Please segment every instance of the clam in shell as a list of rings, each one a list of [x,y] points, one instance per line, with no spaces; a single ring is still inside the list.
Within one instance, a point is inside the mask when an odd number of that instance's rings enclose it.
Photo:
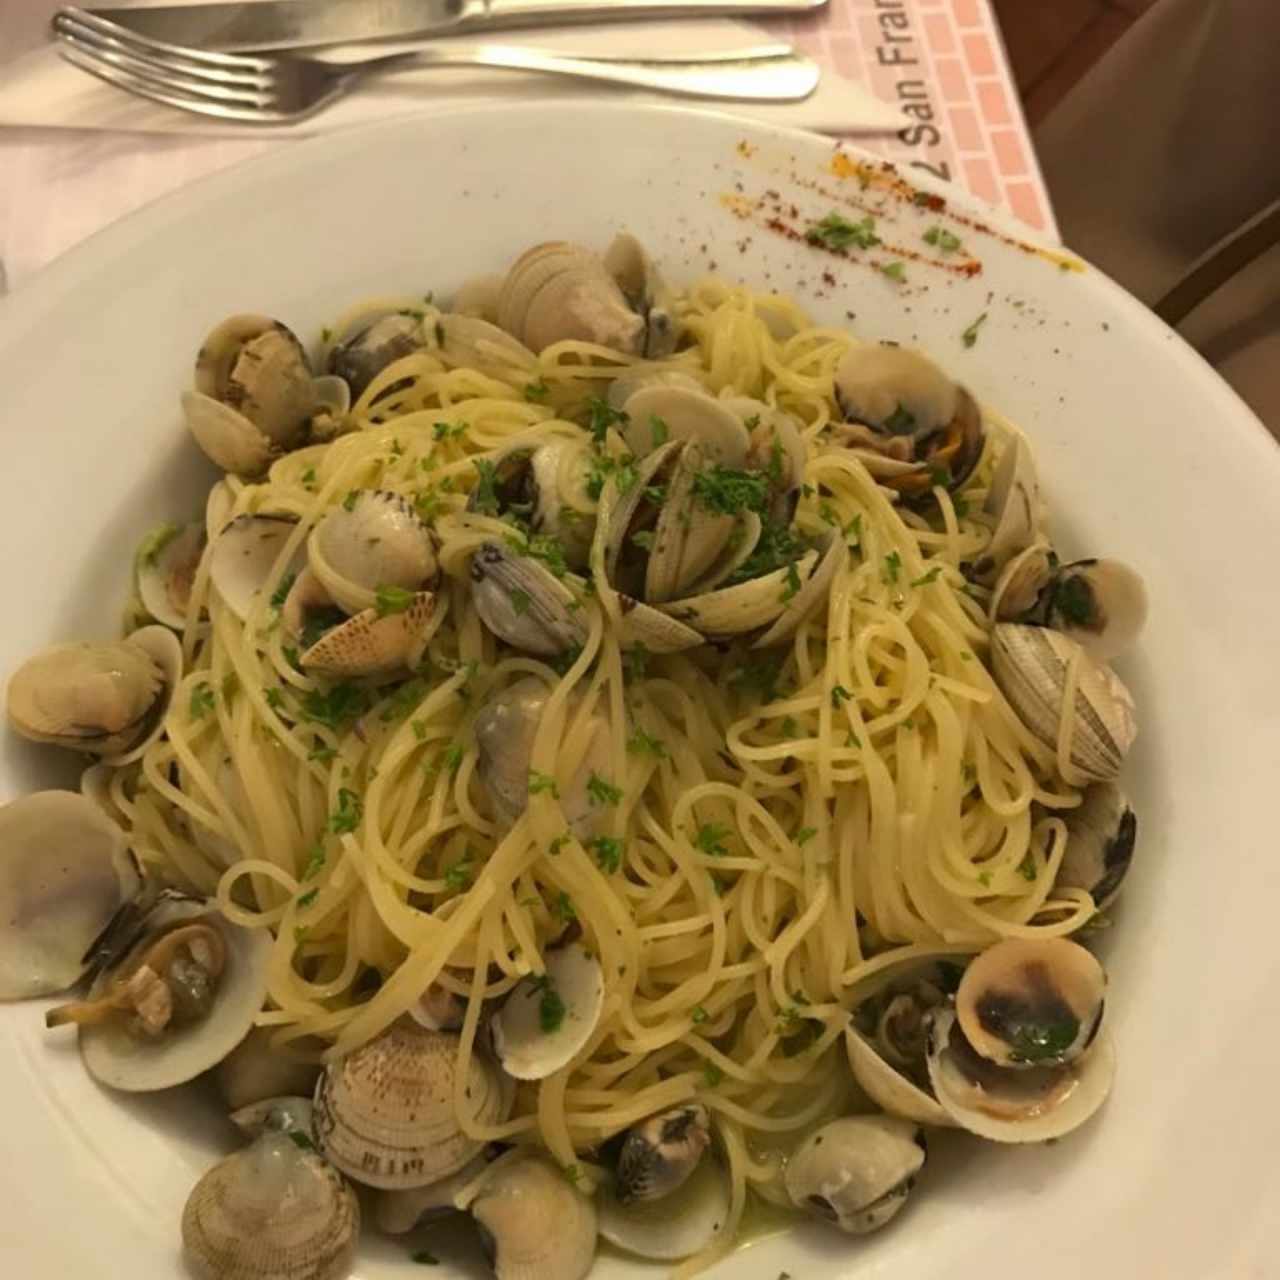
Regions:
[[[1026,728],[1047,747],[1056,750],[1065,707],[1065,688],[1069,664],[1077,663],[1078,677],[1072,709],[1074,713],[1068,754],[1071,770],[1087,781],[1114,780],[1137,733],[1134,702],[1128,690],[1111,669],[1095,661],[1067,636],[1047,628],[1002,622],[991,632],[991,664],[996,683]]]
[[[639,1257],[663,1261],[674,1261],[693,1256],[712,1244],[727,1222],[730,1208],[730,1191],[728,1179],[718,1160],[708,1154],[695,1163],[676,1192],[665,1197],[620,1203],[616,1188],[607,1184],[600,1191],[598,1205],[600,1235],[615,1246]]]
[[[428,1185],[458,1171],[481,1151],[482,1144],[461,1132],[454,1104],[455,1079],[459,1066],[459,1038],[453,1034],[428,1031],[406,1018],[339,1062],[331,1063],[320,1076],[315,1093],[315,1138],[322,1155],[343,1172],[370,1187],[401,1189]],[[482,1124],[495,1121],[504,1109],[504,1092],[497,1070],[476,1051],[468,1059],[465,1094]]]
[[[185,1258],[198,1280],[341,1280],[350,1273],[359,1236],[361,1215],[357,1198],[342,1176],[311,1151],[302,1148],[286,1133],[266,1132],[248,1148],[226,1158],[201,1177],[188,1198],[181,1221]]]

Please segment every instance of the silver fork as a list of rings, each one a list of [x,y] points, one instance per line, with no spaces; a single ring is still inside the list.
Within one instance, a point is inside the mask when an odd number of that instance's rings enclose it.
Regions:
[[[338,99],[371,74],[404,66],[505,68],[614,83],[694,97],[764,101],[797,101],[812,93],[821,74],[817,65],[785,45],[771,44],[695,60],[684,59],[636,61],[571,57],[535,49],[486,44],[455,48],[433,44],[413,51],[374,56],[352,63],[330,63],[313,57],[222,53],[170,44],[144,36],[73,7],[60,8],[51,25],[62,57],[82,70],[136,95],[193,113],[246,123],[281,124],[307,118]]]

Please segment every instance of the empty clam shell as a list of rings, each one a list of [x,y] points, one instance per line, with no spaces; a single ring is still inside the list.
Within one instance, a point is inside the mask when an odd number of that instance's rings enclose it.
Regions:
[[[653,607],[625,595],[619,595],[621,614],[620,638],[623,649],[641,648],[653,654],[662,654],[679,652],[702,645],[705,639],[698,631]]]
[[[269,580],[272,567],[298,523],[296,517],[287,515],[258,514],[238,516],[216,534],[210,556],[210,581],[221,599],[241,621],[246,621],[255,603],[263,592],[274,593],[281,584]],[[300,547],[285,568],[282,581],[298,573],[304,563],[304,553]]]
[[[509,994],[491,1024],[495,1051],[506,1073],[519,1080],[539,1080],[548,1077],[572,1061],[593,1035],[602,1012],[604,993],[603,973],[599,960],[580,944],[573,943],[544,954],[545,975],[523,979]]]
[[[330,372],[343,380],[349,388],[350,397],[358,399],[381,372],[396,361],[421,349],[426,345],[422,318],[397,311],[377,319],[347,336],[331,350],[328,361]]]
[[[183,527],[171,526],[158,538],[154,535],[146,541],[137,558],[136,571],[138,595],[147,613],[159,623],[177,629],[185,625],[191,591],[207,539],[204,523],[193,523]]]
[[[600,1234],[604,1239],[634,1255],[654,1260],[673,1261],[692,1256],[712,1244],[727,1222],[730,1206],[730,1192],[727,1178],[717,1159],[707,1155],[693,1168],[676,1195],[621,1204],[610,1186],[601,1189],[598,1206]]]
[[[1046,628],[1001,622],[991,632],[991,663],[996,682],[1027,729],[1047,746],[1056,749],[1063,715],[1068,664],[1077,662],[1078,671],[1069,754],[1071,767],[1088,781],[1114,780],[1137,733],[1133,698],[1112,670],[1092,660],[1071,638]]]
[[[482,1144],[461,1132],[454,1104],[455,1077],[459,1067],[459,1039],[453,1034],[429,1031],[404,1019],[339,1062],[330,1064],[319,1078],[315,1094],[315,1138],[325,1158],[354,1179],[374,1187],[396,1189],[429,1185],[458,1171],[480,1152]],[[482,1124],[496,1120],[504,1109],[504,1092],[496,1069],[477,1052],[467,1062],[466,1096]]]
[[[58,993],[72,986],[85,972],[85,957],[94,942],[140,885],[123,831],[90,800],[70,791],[46,791],[20,798],[0,808],[0,1001]]]
[[[413,593],[405,608],[383,615],[375,608],[367,609],[326,632],[299,656],[304,670],[336,678],[367,676],[384,677],[411,671],[419,664],[427,643],[436,600],[432,592]]]
[[[563,1172],[543,1157],[517,1150],[498,1159],[457,1197],[456,1205],[470,1212],[479,1229],[498,1280],[583,1280],[594,1262],[598,1236],[595,1203],[570,1183]]]
[[[360,1208],[354,1193],[338,1173],[313,1153],[300,1148],[287,1134],[266,1133],[245,1150],[229,1156],[206,1173],[191,1191],[181,1219],[184,1253],[193,1273],[202,1280],[340,1280],[349,1274],[359,1236]]]

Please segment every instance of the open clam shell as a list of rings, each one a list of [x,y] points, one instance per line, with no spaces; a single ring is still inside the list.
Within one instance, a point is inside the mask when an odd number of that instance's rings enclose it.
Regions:
[[[649,359],[659,359],[675,351],[680,335],[674,308],[674,299],[655,263],[638,239],[630,233],[622,232],[615,237],[606,250],[603,259],[604,267],[621,289],[630,307],[644,320],[643,354]]]
[[[202,900],[161,899],[146,919],[144,934],[122,959],[99,975],[89,993],[91,1001],[102,995],[116,977],[161,934],[186,923],[204,922],[221,933],[226,946],[226,961],[208,1015],[185,1026],[175,1026],[156,1038],[143,1038],[132,1031],[125,1016],[80,1025],[79,1046],[87,1070],[99,1083],[127,1092],[146,1092],[169,1088],[194,1078],[224,1059],[248,1033],[265,1000],[271,937],[267,930],[249,930],[233,924]]]
[[[136,574],[138,596],[147,612],[158,623],[181,630],[185,625],[191,591],[207,540],[204,523],[193,523],[172,530],[172,535],[156,543],[153,539],[140,553],[137,561]]]
[[[1106,1100],[1115,1076],[1115,1050],[1106,1029],[1101,1030],[1085,1056],[1067,1065],[1010,1070],[994,1066],[974,1051],[961,1032],[954,1010],[941,1009],[932,1016],[928,1062],[932,1085],[939,1102],[960,1127],[990,1140],[1007,1143],[1041,1142],[1064,1136],[1088,1120]]]
[[[455,1205],[471,1213],[492,1259],[497,1280],[583,1280],[594,1263],[598,1237],[596,1208],[593,1201],[571,1184],[563,1172],[544,1157],[516,1149],[499,1158],[456,1198]]]
[[[1051,548],[1046,541],[1038,540],[1008,560],[995,583],[988,609],[988,617],[991,622],[1013,621],[1025,618],[1035,610],[1043,592],[1053,580],[1055,559]]]
[[[397,311],[382,316],[346,335],[329,353],[328,366],[331,374],[340,379],[349,390],[348,400],[358,399],[381,372],[395,362],[424,348],[428,344],[421,316]]]
[[[366,609],[325,633],[301,654],[299,660],[305,670],[335,678],[358,677],[386,677],[413,670],[419,663],[426,646],[437,598],[430,592],[418,592],[413,595],[406,609],[383,616],[376,608]]]
[[[1072,639],[1047,628],[1001,622],[991,632],[991,663],[995,680],[1026,728],[1048,747],[1056,749],[1062,717],[1066,714],[1065,687],[1069,663],[1078,663],[1078,678],[1072,710],[1074,714],[1069,753],[1071,767],[1088,781],[1107,781],[1116,778],[1137,732],[1134,701],[1128,690],[1111,669],[1092,660]]]
[[[1056,887],[1085,889],[1092,896],[1099,910],[1105,910],[1117,896],[1131,865],[1137,834],[1136,816],[1125,795],[1115,783],[1099,782],[1087,788],[1080,806],[1061,815],[1067,829],[1067,843],[1056,881]]]
[[[799,595],[819,560],[819,552],[811,549],[790,566],[741,583],[654,607],[692,628],[708,639],[728,638],[768,627],[782,617],[788,607]]]
[[[53,994],[71,987],[85,973],[85,956],[120,908],[136,894],[141,882],[123,831],[90,800],[70,791],[45,791],[23,797],[0,808],[0,950],[0,1001]]]
[[[358,1200],[341,1175],[312,1152],[300,1148],[287,1133],[268,1132],[243,1151],[232,1154],[208,1171],[191,1191],[181,1219],[185,1259],[198,1280],[341,1280],[349,1274],[359,1236],[361,1215]]]
[[[653,654],[664,654],[684,651],[702,645],[705,639],[698,631],[651,606],[626,595],[620,595],[621,622],[620,633],[623,649],[642,648]]]
[[[210,581],[221,599],[241,621],[246,621],[255,603],[263,592],[274,592],[281,584],[269,581],[270,571],[298,522],[290,515],[256,514],[237,517],[217,533],[210,555]],[[299,548],[284,571],[284,576],[296,575],[305,563],[303,550]]]
[[[510,375],[512,369],[532,374],[537,364],[535,355],[523,344],[488,319],[466,314],[446,314],[436,321],[440,356],[450,367],[475,369],[492,376]]]
[[[339,1169],[366,1185],[390,1190],[429,1185],[454,1173],[479,1154],[482,1144],[461,1132],[454,1104],[455,1077],[460,1068],[458,1036],[428,1031],[410,1020],[401,1020],[371,1042],[324,1070],[315,1088],[315,1139],[323,1155]],[[504,1091],[497,1070],[477,1052],[468,1058],[465,1092],[476,1115],[485,1123],[494,1121],[504,1112]]]
[[[603,972],[599,960],[580,944],[573,943],[544,954],[545,975],[523,979],[510,993],[491,1023],[495,1051],[506,1073],[518,1080],[542,1080],[570,1063],[592,1037],[600,1018],[604,996]]]
[[[1141,634],[1148,612],[1147,592],[1142,578],[1136,571],[1119,561],[1107,559],[1088,559],[1062,566],[1054,580],[1046,615],[1047,623],[1077,642],[1097,662],[1109,662],[1130,648]]]
[[[637,1256],[654,1260],[673,1261],[692,1256],[712,1244],[727,1223],[730,1206],[730,1189],[724,1170],[714,1157],[707,1155],[701,1159],[676,1193],[662,1198],[620,1203],[612,1184],[602,1187],[598,1199],[599,1229],[602,1237],[619,1248]]]
[[[705,391],[702,384],[689,373],[676,369],[655,368],[642,364],[636,364],[620,372],[610,384],[606,397],[607,404],[616,411],[623,411],[630,397],[640,390],[651,387],[673,387],[695,392]]]
[[[850,347],[839,362],[834,377],[836,399],[847,419],[866,424],[881,433],[892,435],[937,431],[953,420],[958,408],[958,386],[932,361],[910,347],[884,344],[864,344]]]

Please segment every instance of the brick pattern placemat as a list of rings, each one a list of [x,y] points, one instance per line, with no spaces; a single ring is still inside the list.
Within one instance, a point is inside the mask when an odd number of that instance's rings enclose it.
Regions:
[[[768,19],[764,24],[837,73],[862,82],[879,97],[901,103],[913,122],[894,138],[858,138],[859,146],[959,183],[987,202],[1001,207],[1032,228],[1055,236],[1056,228],[1048,195],[1038,168],[1012,76],[989,0],[830,0],[826,10],[808,17]]]

